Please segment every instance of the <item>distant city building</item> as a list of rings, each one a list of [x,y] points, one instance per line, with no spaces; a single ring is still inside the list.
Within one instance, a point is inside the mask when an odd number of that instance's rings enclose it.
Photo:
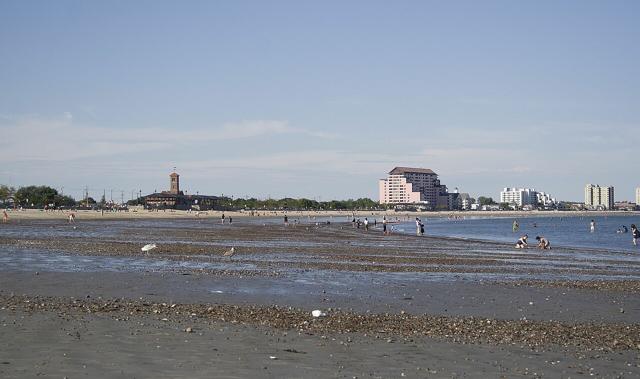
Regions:
[[[545,207],[551,207],[556,206],[559,202],[549,194],[544,192],[537,192],[536,197],[537,195],[537,201],[538,205]]]
[[[444,191],[439,197],[439,208],[443,208],[445,204],[449,210],[469,210],[471,207],[471,196],[467,193],[460,193],[458,188],[456,187],[452,193]],[[441,186],[441,191],[446,188],[445,186]]]
[[[438,189],[438,198],[436,204],[436,209],[441,210],[450,210],[457,209],[457,201],[459,194],[457,191],[453,193],[449,193],[447,187],[444,185],[440,185]]]
[[[526,205],[538,205],[538,193],[535,189],[521,188],[504,188],[500,195],[500,203],[505,203],[522,207]]]
[[[220,199],[216,196],[194,195],[186,195],[180,190],[179,183],[179,174],[173,172],[169,175],[170,181],[169,191],[163,191],[159,193],[154,193],[143,197],[146,208],[167,209],[175,209],[186,210],[190,209],[199,210],[207,210],[214,209]]]
[[[382,204],[421,204],[430,209],[443,208],[452,209],[454,196],[447,192],[447,187],[441,184],[436,173],[430,169],[403,167],[396,167],[389,172],[387,179],[379,179],[379,202]]]
[[[587,184],[585,187],[585,206],[589,209],[614,209],[614,187],[610,186],[602,187],[598,185]]]
[[[470,210],[472,205],[472,200],[471,196],[467,193],[460,193],[457,200],[458,200],[458,209],[463,210]]]
[[[640,206],[640,187],[637,187],[635,193],[635,200],[636,206]]]
[[[634,211],[636,207],[636,203],[634,203],[626,201],[622,201],[618,202],[615,202],[614,206],[616,210],[629,211]]]

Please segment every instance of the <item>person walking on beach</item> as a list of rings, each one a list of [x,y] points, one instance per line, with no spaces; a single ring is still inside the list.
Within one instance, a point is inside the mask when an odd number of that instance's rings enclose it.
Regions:
[[[369,229],[369,222],[367,218],[365,216],[364,223],[364,227],[365,231],[368,231]]]
[[[288,221],[288,217],[285,213],[284,218],[284,225],[287,226],[289,225]]]
[[[75,221],[75,214],[72,212],[71,212],[68,217],[68,222],[70,223],[74,223]]]
[[[512,228],[512,232],[514,233],[518,231],[519,229],[519,224],[517,220],[514,220],[513,223]]]
[[[515,248],[520,249],[526,248],[528,245],[527,243],[528,235],[525,234],[525,235],[520,238],[516,243]]]
[[[415,221],[416,225],[416,235],[420,235],[421,225],[421,221],[417,216]]]
[[[636,246],[637,246],[638,241],[640,238],[640,232],[638,229],[635,224],[631,224],[631,231],[633,239],[633,245]]]
[[[420,235],[423,236],[424,234],[424,224],[421,220],[420,225]]]
[[[6,211],[7,210],[3,210],[3,223],[7,223],[9,219],[9,217]]]
[[[221,224],[224,224],[225,222],[225,216],[224,211],[221,216]]]
[[[536,241],[537,239],[538,243],[537,247],[541,249],[550,249],[550,242],[545,238],[540,236],[536,236]]]
[[[595,232],[595,221],[592,219],[590,223],[590,231],[591,233]]]

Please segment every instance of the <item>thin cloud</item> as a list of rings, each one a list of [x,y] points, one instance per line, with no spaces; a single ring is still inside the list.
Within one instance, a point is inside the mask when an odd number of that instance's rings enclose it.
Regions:
[[[248,120],[205,129],[188,129],[179,131],[179,138],[176,138],[176,131],[162,128],[143,128],[113,129],[77,124],[71,112],[65,112],[61,117],[48,119],[33,117],[18,119],[12,118],[3,123],[3,142],[0,142],[0,161],[7,162],[21,160],[69,160],[103,156],[114,156],[130,153],[147,153],[153,151],[160,151],[171,147],[227,140],[238,140],[273,135],[296,134],[319,138],[332,138],[332,135],[290,126],[287,121],[271,120]]]

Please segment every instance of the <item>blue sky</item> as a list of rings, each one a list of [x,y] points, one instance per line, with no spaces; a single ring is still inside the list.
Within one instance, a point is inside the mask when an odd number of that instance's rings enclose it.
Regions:
[[[616,200],[633,199],[634,188],[640,186],[638,150],[640,111],[640,3],[636,1],[489,1],[483,2],[377,1],[198,1],[184,2],[2,1],[0,13],[0,182],[14,185],[49,184],[77,197],[87,185],[96,198],[104,190],[149,192],[168,188],[168,174],[175,165],[187,192],[264,197],[310,197],[324,200],[377,196],[377,181],[396,165],[432,168],[449,187],[473,194],[497,197],[503,186],[533,187],[566,200],[582,200],[585,183],[616,186]]]

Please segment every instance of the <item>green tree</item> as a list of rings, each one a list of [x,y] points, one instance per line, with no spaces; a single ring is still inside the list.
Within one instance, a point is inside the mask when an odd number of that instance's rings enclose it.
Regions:
[[[58,207],[62,206],[65,207],[71,207],[75,206],[76,202],[73,198],[69,196],[57,195],[55,198],[55,205]]]
[[[88,198],[77,201],[77,205],[80,206],[91,206],[97,204],[96,200],[91,197],[88,197]]]
[[[15,188],[4,185],[0,185],[0,202],[3,203],[7,202],[15,193],[16,192]]]
[[[499,208],[502,210],[510,210],[512,209],[509,203],[506,203],[504,202],[499,204]]]
[[[481,196],[477,199],[479,205],[492,205],[497,204],[491,197],[487,197]]]
[[[55,204],[55,200],[58,193],[55,189],[47,186],[29,186],[25,187],[22,187],[16,191],[15,198],[19,205],[26,207],[35,207],[40,208],[50,204]]]
[[[347,200],[334,200],[323,202],[305,198],[296,199],[292,198],[274,199],[258,200],[254,198],[244,199],[239,199],[220,198],[218,205],[226,209],[261,209],[278,210],[282,209],[295,210],[317,210],[324,209],[329,210],[384,209],[387,207],[367,198],[362,198],[355,200],[351,199]]]

